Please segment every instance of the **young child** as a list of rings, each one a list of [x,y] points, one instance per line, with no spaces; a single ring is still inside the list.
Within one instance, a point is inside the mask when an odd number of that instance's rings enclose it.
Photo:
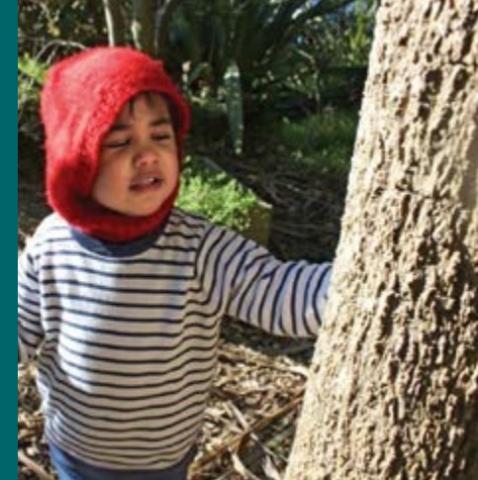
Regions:
[[[221,318],[228,315],[278,335],[315,337],[326,301],[331,265],[279,261],[259,245],[226,228],[219,227],[172,207],[178,192],[184,138],[190,123],[188,107],[159,62],[129,48],[97,47],[69,57],[51,68],[42,93],[41,113],[46,133],[46,185],[48,202],[55,211],[42,222],[20,257],[18,290],[19,322],[19,351],[21,362],[38,355],[38,385],[45,417],[45,431],[53,464],[62,479],[132,479],[185,480],[188,466],[192,460],[214,372]]]

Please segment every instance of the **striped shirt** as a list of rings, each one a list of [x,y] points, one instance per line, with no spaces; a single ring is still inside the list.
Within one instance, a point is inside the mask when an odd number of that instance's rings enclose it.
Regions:
[[[220,320],[226,314],[280,336],[316,336],[325,302],[331,268],[329,263],[281,262],[259,245],[226,228],[215,226],[200,218],[175,209],[162,229],[128,245],[110,245],[74,230],[55,213],[43,221],[19,258],[18,305],[20,359],[25,362],[38,353],[38,385],[45,417],[45,434],[49,441],[89,464],[116,469],[160,469],[169,467],[181,460],[194,444],[201,426],[216,362]]]

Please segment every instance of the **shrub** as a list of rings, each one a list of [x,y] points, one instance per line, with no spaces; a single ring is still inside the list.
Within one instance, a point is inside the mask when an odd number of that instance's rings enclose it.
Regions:
[[[325,109],[319,113],[300,120],[291,121],[285,118],[272,129],[275,133],[273,142],[281,149],[288,152],[288,162],[290,170],[303,169],[313,174],[325,171],[342,175],[348,172],[354,143],[358,119],[357,110],[339,110]]]
[[[20,134],[38,141],[40,134],[40,128],[38,114],[39,94],[43,81],[47,66],[39,61],[25,54],[24,56],[18,59],[18,100],[17,104],[18,118],[18,129]]]
[[[257,205],[258,201],[253,192],[248,189],[214,165],[209,159],[202,157],[187,157],[183,171],[180,195],[177,203],[179,207],[187,211],[204,216],[214,223],[226,226],[241,231],[246,230],[250,225],[249,213],[253,207]]]

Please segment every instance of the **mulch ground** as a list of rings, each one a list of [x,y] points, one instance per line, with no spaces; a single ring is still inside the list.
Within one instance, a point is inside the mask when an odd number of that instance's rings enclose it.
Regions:
[[[292,441],[297,417],[300,410],[308,368],[313,349],[312,341],[273,337],[253,328],[230,319],[224,319],[217,372],[206,414],[197,456],[191,468],[190,480],[237,480],[242,479],[279,480],[284,472]],[[280,256],[284,251],[291,252],[291,258],[300,256],[294,252],[308,251],[311,258],[324,256],[324,252],[333,251],[337,237],[343,191],[324,189],[315,179],[304,185],[304,178],[289,175],[269,177],[267,184],[258,187],[274,205],[277,221],[273,222],[271,243],[273,251]],[[50,465],[45,441],[43,437],[43,419],[40,409],[40,403],[34,383],[36,365],[32,364],[27,367],[18,366],[18,432],[19,480],[52,480],[56,478]],[[48,213],[38,183],[21,182],[19,186],[19,227],[18,242],[20,250],[39,221]]]

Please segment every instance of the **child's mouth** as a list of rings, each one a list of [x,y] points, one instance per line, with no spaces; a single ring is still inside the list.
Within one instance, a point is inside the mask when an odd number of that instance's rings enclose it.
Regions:
[[[146,191],[158,189],[162,185],[162,181],[159,177],[154,176],[150,177],[145,177],[135,180],[130,186],[130,190],[137,192],[141,192]]]

